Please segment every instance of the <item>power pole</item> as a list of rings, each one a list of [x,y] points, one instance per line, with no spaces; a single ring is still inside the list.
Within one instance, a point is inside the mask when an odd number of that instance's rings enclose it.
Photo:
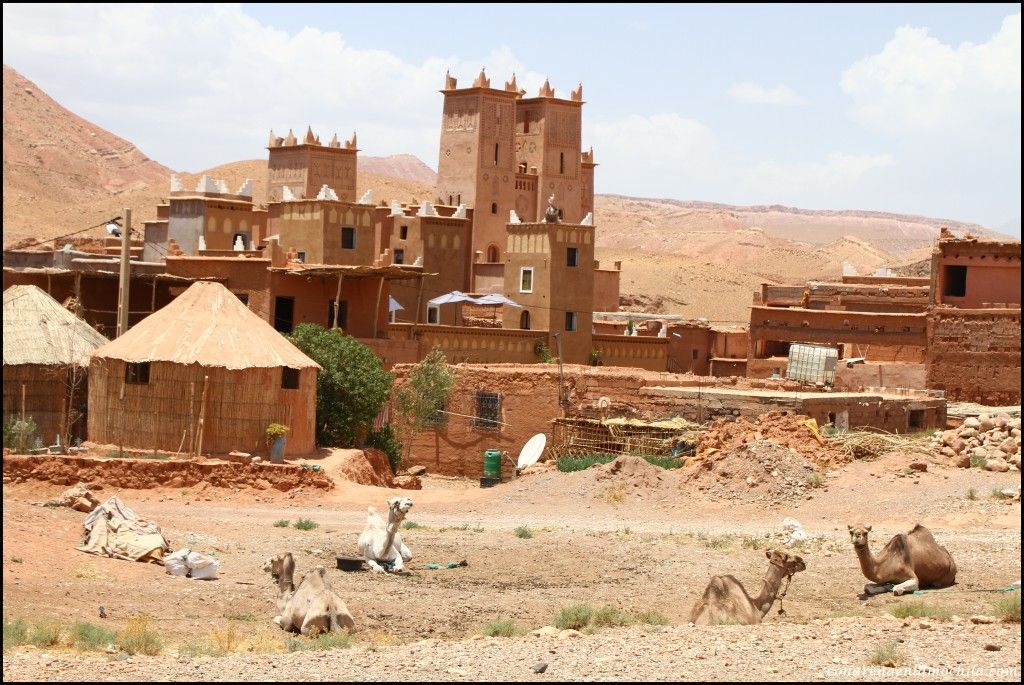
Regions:
[[[116,337],[119,337],[125,333],[128,327],[130,280],[130,245],[131,223],[131,208],[124,208],[123,215],[125,224],[123,228],[122,235],[118,300]]]

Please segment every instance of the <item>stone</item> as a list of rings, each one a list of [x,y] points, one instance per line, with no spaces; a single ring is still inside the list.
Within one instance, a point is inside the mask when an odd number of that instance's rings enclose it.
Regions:
[[[949,445],[954,452],[958,454],[962,452],[966,449],[967,445],[966,441],[960,438],[957,438]]]
[[[957,454],[951,447],[947,446],[943,446],[940,451],[940,455],[941,454],[947,457],[953,457]]]
[[[999,446],[999,450],[1007,454],[1011,455],[1016,454],[1019,450],[1017,443],[1011,438],[1006,438]]]
[[[422,488],[422,484],[419,478],[413,475],[404,475],[400,476],[394,476],[393,483],[394,487],[402,489],[418,490]]]
[[[582,632],[572,629],[565,629],[558,633],[558,639],[566,639],[577,638],[582,637]]]
[[[407,471],[408,475],[415,476],[422,476],[426,474],[427,470],[425,466],[421,465],[411,466]]]
[[[984,651],[999,651],[1003,648],[1001,646],[996,644],[989,643],[984,645]]]
[[[958,435],[962,438],[971,438],[976,436],[979,434],[977,430],[973,428],[965,428],[960,431]]]
[[[548,666],[547,662],[538,662],[531,667],[534,673],[540,674],[545,672]]]
[[[271,484],[266,480],[261,478],[257,478],[252,484],[252,487],[259,490],[266,490],[270,488]]]
[[[545,637],[557,635],[559,632],[559,630],[553,626],[545,626],[532,631],[529,634],[536,637]]]
[[[974,417],[968,417],[963,424],[964,427],[978,429],[981,425],[979,419]]]
[[[996,617],[987,615],[975,615],[970,617],[970,622],[974,624],[993,624],[997,623],[998,619]]]
[[[913,462],[909,464],[909,468],[915,471],[922,472],[927,472],[928,468],[927,463],[923,462]]]

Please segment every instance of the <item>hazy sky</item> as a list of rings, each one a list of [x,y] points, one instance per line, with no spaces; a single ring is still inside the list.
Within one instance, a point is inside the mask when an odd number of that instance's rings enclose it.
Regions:
[[[233,160],[263,157],[268,131],[301,133],[309,123],[324,139],[357,131],[364,154],[413,153],[436,169],[443,76],[447,68],[467,86],[483,66],[498,87],[514,72],[532,96],[547,75],[560,96],[581,81],[584,87],[584,146],[595,147],[598,192],[747,204],[780,204],[817,209],[866,209],[911,213],[976,222],[1020,235],[1021,195],[1021,54],[1019,5],[795,6],[478,5],[396,6],[195,5],[185,6],[48,6],[4,4],[3,59],[72,111],[137,144],[148,155],[173,169],[195,171]]]

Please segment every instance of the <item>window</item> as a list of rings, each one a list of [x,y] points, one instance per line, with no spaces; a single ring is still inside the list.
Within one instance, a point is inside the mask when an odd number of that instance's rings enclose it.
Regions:
[[[439,306],[435,305],[427,305],[427,324],[439,324]]]
[[[520,329],[526,330],[530,330],[530,313],[528,310],[524,310],[521,314],[520,321]]]
[[[302,263],[305,263],[306,259],[306,254],[304,251],[301,251],[297,252],[297,260]]]
[[[494,165],[496,166],[498,165],[499,157],[499,144],[495,142],[494,147]]]
[[[577,317],[576,312],[565,312],[565,330],[569,332],[576,330],[577,326]]]
[[[449,195],[448,198],[448,204],[449,206],[452,205],[452,195]]]
[[[528,111],[524,111],[523,118],[523,133],[530,133],[530,112]]]
[[[492,244],[488,247],[487,252],[487,261],[490,263],[494,263],[498,262],[498,250],[497,246]]]
[[[404,264],[404,249],[395,249],[393,255],[393,264]]]
[[[406,240],[408,237],[408,225],[400,226],[399,236],[401,240]]]
[[[492,203],[491,206],[491,213],[493,214],[497,214],[498,212],[498,207],[497,203]]]
[[[282,371],[281,389],[299,389],[299,369],[284,367]]]
[[[578,267],[578,248],[574,247],[567,247],[567,267]]]
[[[533,293],[533,267],[522,267],[520,274],[520,293]]]
[[[249,295],[246,291],[246,293],[234,293],[241,303],[247,306],[249,301]]]
[[[342,227],[341,232],[341,247],[344,249],[355,249],[356,237],[354,227]]]
[[[247,235],[242,233],[234,233],[232,240],[232,246],[234,249],[234,245],[238,243],[239,239],[241,239],[241,243],[243,247],[243,249],[248,250],[249,239]]]
[[[342,300],[338,302],[338,308],[339,312],[338,317],[338,327],[344,330],[347,328],[347,300]],[[333,328],[335,321],[335,304],[334,300],[328,301],[327,324],[327,328]]]
[[[460,205],[462,204],[461,201],[461,194],[458,194],[456,198],[456,202]]]
[[[908,422],[908,429],[912,430],[925,428],[925,410],[921,409],[913,409],[909,411]]]
[[[294,302],[294,297],[275,296],[274,323],[275,330],[285,333],[291,333],[293,328]]]
[[[501,401],[499,393],[483,392],[478,391],[476,394],[476,409],[474,422],[474,426],[478,428],[498,429],[500,421],[500,413]]]
[[[126,364],[125,375],[125,382],[129,384],[148,384],[149,380],[150,362],[144,362],[134,363],[130,362]]]
[[[960,266],[948,265],[944,267],[945,273],[943,295],[955,297],[964,297],[966,294],[967,266]]]
[[[692,351],[692,360],[698,360],[699,356],[699,351],[697,348],[693,348]]]
[[[559,172],[560,174],[564,174],[564,152],[560,152]]]

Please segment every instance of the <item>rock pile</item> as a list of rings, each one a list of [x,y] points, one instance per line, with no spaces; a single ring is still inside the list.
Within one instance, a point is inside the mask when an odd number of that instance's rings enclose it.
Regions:
[[[1019,418],[1011,418],[1006,414],[983,414],[978,417],[968,417],[959,428],[937,433],[932,439],[935,449],[950,459],[959,467],[965,468],[974,467],[1001,472],[1020,469],[1021,422]]]
[[[717,419],[699,437],[697,455],[705,455],[716,450],[725,450],[760,441],[768,441],[793,450],[818,465],[825,467],[850,461],[848,456],[825,440],[807,424],[810,420],[807,416],[778,412],[768,412],[758,417],[755,423],[742,418],[734,420]]]
[[[710,499],[737,499],[775,504],[795,499],[809,498],[811,490],[823,484],[814,464],[793,449],[765,440],[759,440],[725,450],[712,452],[681,469],[681,475]]]

